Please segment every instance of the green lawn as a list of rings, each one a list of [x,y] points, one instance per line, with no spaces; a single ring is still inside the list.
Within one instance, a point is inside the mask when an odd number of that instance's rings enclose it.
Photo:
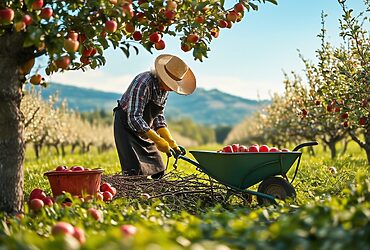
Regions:
[[[71,207],[64,207],[59,204],[45,208],[40,212],[36,213],[25,208],[24,218],[3,215],[0,227],[0,249],[154,249],[365,249],[370,243],[370,188],[369,169],[364,153],[359,150],[356,145],[351,144],[346,154],[333,161],[329,157],[329,152],[323,152],[321,147],[317,147],[315,157],[304,151],[299,173],[294,184],[297,194],[297,201],[279,202],[279,206],[259,207],[255,201],[249,206],[235,200],[222,204],[214,204],[202,207],[197,211],[185,209],[179,202],[179,209],[173,210],[167,203],[170,199],[166,198],[146,200],[139,198],[127,199],[121,198],[109,203],[97,201],[84,203],[75,198]],[[114,150],[101,154],[94,152],[82,155],[78,154],[69,154],[62,158],[43,151],[42,158],[35,159],[32,150],[27,150],[25,166],[25,190],[26,200],[31,189],[38,187],[50,192],[49,184],[43,173],[54,168],[58,165],[80,165],[91,168],[104,168],[106,176],[120,172],[117,155]],[[65,221],[84,230],[87,242],[81,245],[72,236],[58,237],[51,235],[51,228],[58,221]],[[178,166],[184,175],[196,173],[195,168],[182,160]],[[102,211],[103,215],[99,221],[94,220],[88,212],[88,208],[94,208]],[[137,233],[130,236],[121,227],[129,223],[136,227]],[[197,149],[220,149],[218,145],[201,147]],[[327,169],[333,165],[337,170],[337,174],[333,175]]]

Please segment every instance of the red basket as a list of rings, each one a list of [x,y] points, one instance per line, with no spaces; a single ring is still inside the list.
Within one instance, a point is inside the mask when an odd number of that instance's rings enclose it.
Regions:
[[[51,187],[52,191],[54,197],[63,194],[63,191],[70,193],[73,195],[90,194],[95,194],[99,191],[101,179],[101,175],[104,170],[100,169],[93,169],[95,170],[81,171],[49,171],[43,174],[47,176]]]

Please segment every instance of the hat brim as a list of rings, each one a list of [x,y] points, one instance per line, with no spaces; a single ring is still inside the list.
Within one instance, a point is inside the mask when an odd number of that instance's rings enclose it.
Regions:
[[[158,56],[155,61],[155,68],[157,75],[164,84],[172,90],[179,94],[183,95],[187,95],[192,94],[196,87],[196,80],[195,76],[190,68],[188,70],[184,76],[181,80],[177,81],[170,76],[169,75],[166,71],[165,66],[169,60],[173,57],[173,55],[165,54]]]

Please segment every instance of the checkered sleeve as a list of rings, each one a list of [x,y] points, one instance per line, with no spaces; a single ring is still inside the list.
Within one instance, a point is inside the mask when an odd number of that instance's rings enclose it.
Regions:
[[[167,126],[163,110],[154,118],[153,122],[153,126],[152,124],[154,130],[156,130],[162,127],[167,127]]]
[[[144,107],[148,103],[149,99],[149,88],[147,83],[145,82],[151,79],[142,75],[132,81],[136,81],[135,86],[131,91],[129,95],[127,108],[128,122],[129,127],[134,131],[138,133],[143,133],[148,132],[150,128],[143,118]]]

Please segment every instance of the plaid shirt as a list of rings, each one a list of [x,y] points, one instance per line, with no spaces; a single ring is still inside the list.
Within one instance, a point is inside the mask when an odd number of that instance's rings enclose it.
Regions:
[[[122,97],[120,101],[120,104],[123,110],[127,112],[128,116],[128,124],[130,128],[134,131],[138,133],[144,133],[148,131],[152,128],[156,130],[161,127],[167,127],[164,115],[163,110],[154,118],[153,123],[151,127],[144,121],[143,116],[144,108],[151,99],[157,106],[165,107],[168,95],[168,92],[164,90],[161,90],[157,79],[152,73],[148,71],[140,74],[135,77]]]

